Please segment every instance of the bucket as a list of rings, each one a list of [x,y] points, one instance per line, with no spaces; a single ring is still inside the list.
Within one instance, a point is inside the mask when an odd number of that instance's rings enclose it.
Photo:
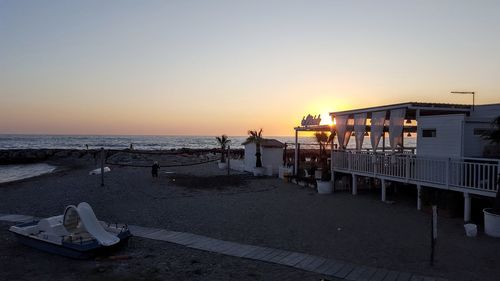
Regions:
[[[466,236],[471,237],[476,237],[477,235],[477,225],[475,224],[465,224],[464,226],[466,234]]]
[[[500,238],[500,215],[493,213],[491,208],[485,208],[487,209],[483,209],[484,217],[484,226],[485,234],[489,235],[490,236]]]

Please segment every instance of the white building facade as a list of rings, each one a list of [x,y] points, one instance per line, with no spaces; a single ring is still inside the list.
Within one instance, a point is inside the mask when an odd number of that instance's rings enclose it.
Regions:
[[[428,103],[411,103],[406,103],[331,113],[332,118],[336,120],[336,131],[339,150],[332,150],[332,175],[336,172],[352,174],[352,193],[357,194],[357,177],[361,176],[379,178],[382,184],[382,201],[386,200],[386,182],[393,181],[414,184],[418,190],[417,208],[421,208],[420,192],[422,186],[460,192],[464,193],[464,220],[470,220],[470,194],[494,197],[498,188],[496,181],[500,171],[500,159],[483,158],[483,152],[487,143],[481,136],[490,126],[492,120],[500,115],[500,104],[475,106]],[[416,147],[404,147],[404,137],[417,132]],[[346,148],[352,136],[356,140],[356,149],[350,150]],[[363,139],[369,133],[371,147],[363,147]],[[385,138],[389,138],[388,145]]]

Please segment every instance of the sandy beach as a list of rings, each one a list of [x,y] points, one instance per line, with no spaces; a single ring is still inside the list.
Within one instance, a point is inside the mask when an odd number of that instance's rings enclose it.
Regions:
[[[500,249],[499,241],[481,234],[475,238],[465,237],[461,218],[439,218],[439,236],[434,267],[429,266],[429,244],[430,218],[428,214],[417,211],[411,199],[399,198],[392,204],[381,203],[377,192],[361,191],[356,197],[342,191],[331,195],[318,195],[314,190],[289,183],[276,178],[255,178],[247,174],[233,171],[230,177],[213,162],[192,166],[161,168],[160,179],[152,180],[149,168],[111,166],[111,172],[105,174],[105,187],[100,187],[100,176],[89,176],[88,172],[97,166],[92,158],[78,158],[61,161],[67,168],[51,174],[15,182],[0,184],[0,213],[32,215],[42,217],[60,214],[66,205],[86,201],[92,206],[99,219],[110,221],[193,233],[230,241],[300,252],[371,266],[457,280],[496,280],[500,273],[500,265],[495,258]],[[10,224],[2,223],[0,229],[1,264],[0,279],[5,280],[51,280],[55,279],[78,280],[320,280],[323,276],[282,266],[189,249],[163,242],[133,237],[129,247],[121,250],[120,255],[129,255],[131,259],[76,261],[48,254],[19,245],[7,230]],[[172,163],[188,163],[195,156],[175,155]]]

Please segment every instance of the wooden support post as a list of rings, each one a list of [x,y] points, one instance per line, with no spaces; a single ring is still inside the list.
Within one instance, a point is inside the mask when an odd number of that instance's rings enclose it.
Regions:
[[[432,209],[431,229],[431,248],[430,265],[432,266],[434,265],[435,247],[436,242],[437,238],[437,206],[433,204]]]
[[[386,183],[385,179],[381,179],[381,200],[382,202],[386,202]]]
[[[298,175],[300,168],[300,150],[301,145],[299,142],[297,145],[297,159],[296,172],[297,170],[296,175]]]
[[[227,153],[227,175],[230,175],[230,147],[228,144]],[[223,151],[222,153],[224,153]]]
[[[101,186],[104,186],[104,168],[105,156],[105,152],[103,147],[101,147]]]
[[[471,219],[471,199],[469,193],[465,192],[464,195],[464,222],[469,222]]]
[[[293,175],[296,176],[298,175],[299,155],[299,149],[300,144],[298,142],[298,130],[296,130],[295,133],[295,147],[294,162],[294,166]]]
[[[352,174],[352,195],[357,195],[357,176],[354,174]]]
[[[421,196],[421,192],[422,188],[421,185],[417,185],[417,210],[419,210],[419,212],[422,208]]]
[[[286,169],[287,165],[287,160],[288,162],[287,155],[287,143],[284,144],[283,159],[283,167],[285,167]]]
[[[386,141],[385,136],[385,123],[384,126],[382,136],[382,151],[385,152]]]
[[[446,187],[449,187],[450,176],[451,164],[451,160],[452,159],[448,158],[446,164],[445,177],[446,175],[445,181],[446,183]]]

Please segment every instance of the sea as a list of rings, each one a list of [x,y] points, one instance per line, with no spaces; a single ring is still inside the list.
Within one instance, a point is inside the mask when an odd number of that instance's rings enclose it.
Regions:
[[[144,150],[165,150],[185,148],[194,149],[204,149],[217,148],[218,146],[215,136],[137,136],[95,135],[0,135],[0,149],[86,149],[94,149],[103,147],[106,149],[125,149],[131,146],[135,149]],[[247,136],[229,136],[231,148],[243,148],[242,143],[246,140]],[[296,138],[288,136],[266,136],[266,138],[273,138],[285,143],[294,143]],[[312,146],[316,145],[313,136],[306,136],[300,137],[299,142]]]
[[[0,150],[13,149],[95,149],[103,147],[106,149],[125,149],[131,146],[135,149],[144,150],[167,150],[184,148],[195,149],[206,149],[217,148],[218,146],[215,136],[128,136],[106,135],[12,135],[0,134]],[[299,136],[298,142],[301,143],[301,148],[318,148],[314,135],[310,135]],[[238,149],[242,149],[247,136],[229,136],[231,148]],[[264,136],[267,138],[273,138],[287,144],[295,144],[295,136]],[[415,147],[415,137],[404,137],[405,147]],[[370,138],[365,136],[364,147],[370,147]],[[351,139],[348,148],[355,148],[355,142]]]

